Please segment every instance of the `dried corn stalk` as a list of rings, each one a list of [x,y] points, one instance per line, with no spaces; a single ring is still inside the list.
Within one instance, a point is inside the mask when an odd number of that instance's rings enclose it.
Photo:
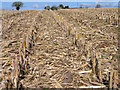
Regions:
[[[109,80],[109,88],[112,88],[113,76],[113,69],[111,67],[110,71]]]
[[[92,65],[93,69],[93,73],[96,74],[95,65],[96,67],[96,58],[94,56],[93,63],[93,67]]]
[[[118,80],[118,71],[115,71],[114,74],[114,88],[117,88]]]

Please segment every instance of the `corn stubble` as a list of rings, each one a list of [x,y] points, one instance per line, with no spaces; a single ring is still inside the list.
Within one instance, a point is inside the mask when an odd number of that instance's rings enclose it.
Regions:
[[[107,15],[113,11],[112,9],[108,9],[102,10],[104,9],[96,10],[92,17],[89,13],[93,13],[94,9],[85,9],[80,11],[78,10],[69,10],[47,11],[46,10],[40,11],[36,11],[37,14],[32,21],[32,23],[27,32],[20,40],[18,51],[18,54],[13,54],[15,55],[10,66],[11,69],[7,71],[3,70],[6,68],[3,68],[2,73],[2,84],[3,88],[24,88],[29,87],[29,88],[33,87],[40,88],[38,87],[46,88],[44,87],[57,88],[72,88],[70,87],[79,88],[118,88],[118,81],[119,83],[118,75],[117,66],[114,66],[115,62],[109,60],[108,55],[111,55],[109,54],[110,52],[113,56],[117,47],[107,48],[110,46],[109,44],[105,45],[106,44],[102,45],[101,41],[102,43],[106,39],[111,39],[110,35],[114,34],[112,32],[109,36],[106,31],[104,31],[100,29],[100,28],[104,29],[107,27],[111,28],[109,27],[113,26],[115,28],[116,28],[118,24],[117,20],[116,13],[112,13],[112,15]],[[106,27],[102,27],[99,26],[103,25],[101,22],[102,20],[105,25],[105,26]],[[99,28],[95,28],[95,23],[97,23]],[[51,32],[54,32],[53,36],[51,38]],[[49,26],[49,23],[54,24],[53,26]],[[13,14],[17,14],[15,13],[10,14],[11,18]],[[44,18],[46,17],[44,16],[48,16],[50,15],[52,16]],[[100,34],[101,38],[97,38]],[[106,55],[106,57],[102,57],[102,55]],[[12,25],[7,28],[12,28]],[[22,12],[21,11],[20,15],[24,13]],[[32,12],[26,11],[27,12],[31,13]],[[29,81],[32,80],[31,82],[26,82]],[[20,19],[18,20],[22,20],[24,19]],[[53,43],[57,43],[56,45]],[[111,59],[115,60],[115,58]],[[111,67],[110,69],[110,65],[111,63]],[[5,15],[4,18],[6,17]],[[49,22],[48,24],[47,21]]]

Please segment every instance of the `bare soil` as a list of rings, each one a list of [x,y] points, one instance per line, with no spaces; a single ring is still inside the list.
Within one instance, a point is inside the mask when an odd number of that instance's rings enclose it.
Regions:
[[[118,47],[118,9],[113,8],[111,9],[99,9],[85,9],[63,10],[51,11],[43,10],[41,11],[37,10],[15,11],[2,11],[2,46],[1,52],[2,50],[2,66],[6,65],[3,69],[6,73],[11,71],[10,66],[11,68],[11,61],[17,58],[19,59],[19,50],[20,44],[23,40],[26,35],[30,33],[29,30],[35,21],[39,27],[37,35],[39,35],[36,40],[34,46],[30,52],[29,59],[28,64],[29,62],[29,72],[25,74],[23,78],[20,81],[25,88],[78,88],[82,86],[103,86],[108,87],[109,83],[107,76],[111,68],[114,70],[118,70],[118,62],[117,58],[118,54],[117,55]],[[91,62],[93,58],[92,57],[94,52],[98,52],[98,61],[101,60],[101,66],[102,80],[101,82],[93,72]],[[82,40],[86,49],[89,42],[90,43],[89,48],[89,60],[86,60],[86,52],[79,48],[75,46],[73,42],[74,34],[73,34],[75,30],[77,34],[80,34],[80,40]],[[56,16],[62,17],[65,23],[60,24],[60,22]],[[70,33],[69,37],[66,28],[68,24],[71,30],[71,35]],[[91,71],[88,73],[79,73],[83,71]],[[78,38],[78,45],[81,43]],[[110,23],[108,22],[110,17]]]

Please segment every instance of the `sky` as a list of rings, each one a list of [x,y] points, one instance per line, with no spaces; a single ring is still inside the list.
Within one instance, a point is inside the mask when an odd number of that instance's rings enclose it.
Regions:
[[[0,0],[0,1],[5,2],[12,2],[16,1],[27,2],[119,2],[120,0]]]

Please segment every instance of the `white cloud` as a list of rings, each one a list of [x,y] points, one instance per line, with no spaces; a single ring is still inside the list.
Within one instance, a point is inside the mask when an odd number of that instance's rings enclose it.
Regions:
[[[36,4],[31,7],[35,8],[39,8],[39,6],[40,5]]]

